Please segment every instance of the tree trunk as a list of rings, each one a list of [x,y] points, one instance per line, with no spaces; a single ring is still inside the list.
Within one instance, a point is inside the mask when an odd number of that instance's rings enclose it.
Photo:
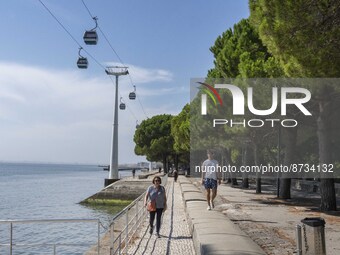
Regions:
[[[331,96],[329,92],[327,92],[327,88],[324,88],[321,98],[325,99],[319,101],[319,116],[317,120],[317,130],[319,146],[319,158],[320,168],[324,164],[328,164],[332,163],[331,138],[331,102],[325,100],[330,100]],[[323,211],[336,211],[336,199],[333,176],[329,173],[324,173],[321,171],[321,176],[320,190],[321,200],[320,209]]]
[[[225,152],[222,148],[221,150],[221,158],[220,165],[221,167],[225,166],[224,154]],[[220,174],[221,174],[222,180],[223,181],[227,180],[226,179],[226,174],[223,170]]]
[[[167,159],[166,155],[163,155],[163,165],[164,173],[168,173],[167,168]]]
[[[237,181],[236,174],[231,172],[230,174],[229,172],[229,177],[231,180],[231,184],[232,186],[236,186],[238,185]],[[228,152],[226,153],[228,164],[232,166],[233,164],[232,160],[231,159],[231,149],[229,150],[225,150]]]
[[[291,164],[295,163],[296,144],[297,136],[297,127],[293,127],[295,128],[285,128],[284,130],[285,138],[285,142],[284,165],[289,167]],[[280,179],[280,185],[279,198],[286,199],[290,199],[291,197],[291,192],[290,194],[291,186],[291,182],[290,173],[286,173],[288,174],[283,174]]]
[[[249,182],[248,173],[244,172],[243,174],[242,172],[242,188],[247,189],[249,188]],[[244,166],[248,165],[248,146],[246,145],[243,150],[242,161],[242,165]]]
[[[256,174],[256,194],[258,194],[262,193],[261,184],[261,174],[262,173],[258,172]],[[254,162],[255,166],[258,166],[259,165],[258,154],[258,147],[256,143],[255,142],[253,148],[254,158]]]
[[[291,197],[290,188],[291,190],[291,178],[280,177],[280,187],[279,198],[286,199],[290,199]]]
[[[179,164],[179,155],[177,154],[175,154],[175,168],[178,172],[179,168],[179,166],[178,168]]]

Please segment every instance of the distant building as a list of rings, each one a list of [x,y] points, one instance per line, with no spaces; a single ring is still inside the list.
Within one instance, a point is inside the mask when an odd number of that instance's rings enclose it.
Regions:
[[[140,162],[136,164],[138,165],[136,166],[143,168],[148,168],[149,170],[150,166],[150,163],[151,163],[151,169],[158,169],[158,167],[162,167],[162,163],[159,162]]]
[[[148,162],[138,162],[137,165],[138,167],[145,168],[149,168],[150,163]]]

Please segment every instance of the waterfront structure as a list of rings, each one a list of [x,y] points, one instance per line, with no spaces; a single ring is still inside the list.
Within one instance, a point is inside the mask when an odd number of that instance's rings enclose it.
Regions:
[[[128,70],[128,67],[112,66],[106,68],[105,72],[109,75],[113,75],[116,77],[115,86],[115,99],[114,118],[112,130],[112,141],[111,150],[109,178],[108,180],[105,180],[105,185],[107,185],[119,179],[118,170],[118,80],[119,76],[129,74]]]

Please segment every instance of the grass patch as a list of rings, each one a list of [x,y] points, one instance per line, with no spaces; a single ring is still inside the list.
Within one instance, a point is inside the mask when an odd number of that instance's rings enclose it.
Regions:
[[[98,211],[104,212],[111,215],[115,215],[118,213],[131,203],[134,200],[130,200],[110,199],[87,199],[79,203],[81,204],[81,205],[89,208],[93,210]]]
[[[133,200],[129,200],[113,199],[87,199],[83,201],[80,204],[91,206],[112,206],[122,206],[124,207],[130,204]]]

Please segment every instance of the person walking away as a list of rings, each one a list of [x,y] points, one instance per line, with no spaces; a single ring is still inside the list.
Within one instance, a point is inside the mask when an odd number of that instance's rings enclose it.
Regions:
[[[178,172],[176,168],[173,173],[174,178],[175,182],[177,182],[178,174]]]
[[[132,173],[134,179],[135,177],[136,169],[132,169]]]
[[[146,194],[144,200],[144,206],[148,206],[147,202],[150,203],[154,202],[153,203],[155,204],[155,208],[151,210],[149,210],[150,216],[150,229],[149,231],[151,235],[153,233],[155,216],[156,216],[156,229],[157,237],[160,238],[161,217],[163,212],[167,209],[167,199],[165,190],[164,186],[161,185],[161,179],[159,176],[155,176],[152,181],[153,185],[152,185],[147,188]]]
[[[217,188],[218,184],[221,184],[221,178],[220,174],[221,174],[218,170],[218,163],[214,158],[214,153],[212,150],[208,150],[207,155],[208,159],[207,159],[203,162],[201,172],[202,170],[202,175],[201,182],[204,186],[206,190],[206,197],[208,205],[207,210],[211,210],[214,206],[214,200],[217,195]]]

